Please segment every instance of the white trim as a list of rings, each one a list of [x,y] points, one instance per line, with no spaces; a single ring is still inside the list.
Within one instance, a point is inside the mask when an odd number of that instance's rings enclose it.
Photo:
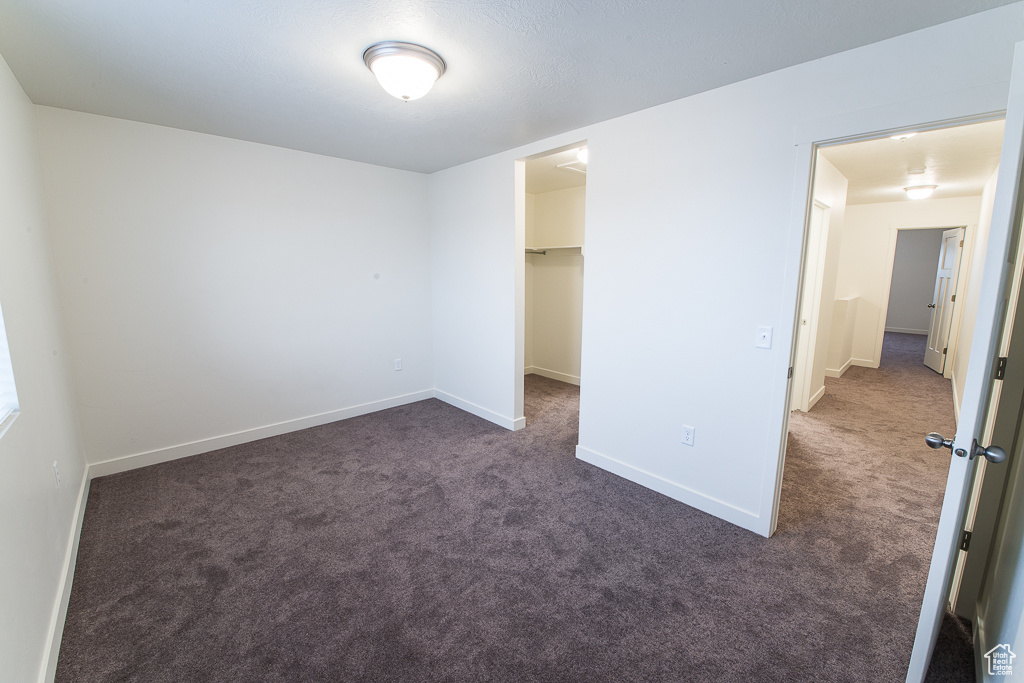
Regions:
[[[922,335],[928,335],[928,330],[911,329],[890,327],[885,327],[884,331],[889,332],[909,334]]]
[[[758,534],[768,536],[757,514],[737,507],[651,473],[589,449],[581,445],[576,446],[576,458],[630,481],[650,489]]]
[[[321,425],[435,397],[434,390],[425,390],[408,394],[288,421],[178,445],[110,459],[90,465],[90,476],[95,478],[186,457]]]
[[[525,417],[514,419],[501,415],[483,407],[440,390],[434,389],[433,397],[471,414],[513,431],[519,430],[527,426]]]
[[[873,359],[864,359],[854,358],[850,360],[850,364],[854,366],[871,368],[874,369],[878,369],[880,366],[880,361]]]
[[[43,683],[50,683],[54,681],[64,626],[68,608],[76,564],[78,550],[91,478],[90,469],[87,465],[83,474],[77,501],[77,510],[75,520],[68,539],[64,561],[64,571],[50,621],[50,631],[51,637],[44,651],[39,681]]]
[[[823,397],[825,393],[825,388],[823,384],[808,401],[808,406],[807,411],[809,412],[818,401]]]
[[[525,369],[524,374],[534,374],[578,386],[580,385],[580,377],[535,366],[531,366]]]
[[[827,377],[836,378],[841,378],[845,372],[853,365],[853,359],[849,358],[839,369],[826,368],[825,373]]]
[[[960,405],[959,397],[957,393],[956,377],[951,377],[951,382],[953,403],[954,421],[955,425],[959,423]]]

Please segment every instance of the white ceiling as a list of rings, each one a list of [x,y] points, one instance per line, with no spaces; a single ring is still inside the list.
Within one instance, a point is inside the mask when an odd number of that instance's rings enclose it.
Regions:
[[[0,0],[0,51],[34,103],[254,141],[409,170],[431,172],[637,110],[1002,5],[1012,0],[683,0],[247,0]],[[428,97],[407,104],[384,94],[361,61],[366,46],[385,39],[424,43],[441,54],[449,67]]]
[[[910,200],[902,188],[918,185],[936,185],[932,199],[980,195],[986,183],[998,166],[1004,125],[1002,119],[983,123],[923,132],[902,140],[894,140],[888,137],[822,148],[819,152],[849,180],[847,205]],[[922,169],[924,173],[914,174],[908,172]]]
[[[586,185],[585,165],[580,163],[577,155],[582,145],[543,156],[526,160],[526,192],[535,194],[583,186]]]

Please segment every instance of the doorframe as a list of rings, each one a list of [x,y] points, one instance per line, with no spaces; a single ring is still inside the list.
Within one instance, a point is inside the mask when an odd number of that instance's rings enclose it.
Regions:
[[[514,420],[517,425],[526,426],[524,377],[525,369],[526,265],[526,222],[527,218],[526,185],[526,165],[528,161],[581,147],[590,147],[589,139],[584,139],[553,147],[518,158],[514,162],[514,225],[515,291],[515,331],[513,368],[515,373],[514,382]],[[581,386],[584,372],[581,364],[580,377]],[[588,160],[588,175],[592,166]],[[585,215],[589,213],[585,206]]]
[[[783,314],[780,330],[788,332],[788,338],[779,339],[784,348],[788,344],[789,353],[784,368],[785,388],[773,402],[773,411],[781,426],[774,477],[765,477],[760,515],[765,520],[764,535],[772,537],[777,527],[787,444],[793,385],[793,375],[806,254],[818,150],[824,147],[888,137],[909,132],[921,132],[1004,119],[1006,94],[995,87],[987,101],[1000,102],[1002,107],[980,112],[974,109],[941,118],[929,117],[938,109],[955,110],[957,103],[935,102],[915,102],[911,108],[905,103],[870,111],[855,119],[845,116],[810,122],[797,128],[794,143],[796,150],[794,188],[791,214],[794,218],[788,239],[788,253],[794,257],[787,260],[785,279],[786,300],[793,306],[784,305]],[[917,114],[907,114],[911,109]]]
[[[800,400],[800,404],[796,409],[809,411],[817,401],[811,394],[814,366],[814,357],[817,352],[817,345],[819,333],[819,321],[827,256],[832,207],[821,200],[812,198],[811,206],[809,210],[807,235],[804,247],[804,270],[802,274],[800,303],[798,310],[798,319],[803,320],[804,296],[809,293],[811,297],[810,312],[807,317],[808,325],[797,324],[797,335],[794,341],[794,392]],[[817,238],[817,254],[811,254],[808,248],[813,224],[813,213],[815,208],[822,210],[822,219]],[[817,258],[812,279],[806,282],[808,259]],[[803,359],[798,358],[801,341],[805,347]],[[802,327],[807,327],[807,334],[801,335]],[[797,361],[802,361],[803,368],[797,367]],[[796,379],[801,380],[801,386],[796,386]]]
[[[949,340],[947,357],[943,369],[943,378],[952,379],[952,368],[955,357],[963,307],[957,304],[962,303],[970,273],[970,258],[968,258],[966,272],[963,267],[965,252],[973,253],[977,229],[977,222],[965,225],[910,225],[891,227],[889,236],[887,276],[884,280],[883,291],[880,301],[879,318],[872,361],[874,369],[879,367],[887,317],[898,235],[901,230],[948,229],[963,229],[963,245],[960,249],[956,271],[957,275],[954,306],[949,331]]]

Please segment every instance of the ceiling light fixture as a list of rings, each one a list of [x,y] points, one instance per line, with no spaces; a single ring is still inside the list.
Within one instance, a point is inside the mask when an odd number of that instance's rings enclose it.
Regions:
[[[934,185],[922,185],[903,188],[909,199],[915,200],[924,199],[930,196],[937,187]]]
[[[589,151],[587,147],[583,147],[578,150],[577,154],[577,158],[579,162],[585,165],[588,163]]]
[[[908,132],[899,134],[890,136],[892,140],[902,142],[916,135],[916,132]]]
[[[429,92],[435,82],[446,70],[446,63],[437,53],[420,45],[402,42],[387,41],[375,44],[367,48],[363,54],[363,61],[377,79],[383,89],[394,97],[407,101],[421,98]]]

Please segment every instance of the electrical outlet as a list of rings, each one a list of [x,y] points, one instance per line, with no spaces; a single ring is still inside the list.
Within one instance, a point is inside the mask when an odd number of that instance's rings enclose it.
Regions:
[[[755,345],[757,348],[770,349],[772,345],[772,336],[773,328],[769,326],[761,326],[757,328],[756,341]]]
[[[61,485],[61,477],[58,462],[54,460],[53,465],[56,487],[59,489]]]
[[[694,445],[695,432],[695,428],[688,425],[684,425],[682,429],[682,444],[692,446]]]
[[[397,371],[401,371],[402,369],[402,360],[401,358],[398,358],[394,359],[394,370]]]

